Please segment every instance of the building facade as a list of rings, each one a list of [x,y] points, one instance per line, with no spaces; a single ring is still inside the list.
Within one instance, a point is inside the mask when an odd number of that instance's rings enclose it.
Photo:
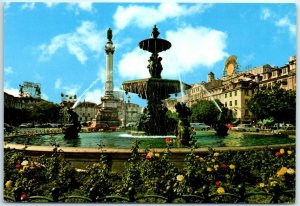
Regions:
[[[224,76],[219,79],[215,79],[213,72],[209,72],[207,82],[204,82],[193,84],[191,89],[187,90],[187,100],[186,104],[190,107],[202,99],[214,100],[219,99],[222,104],[229,109],[229,110],[236,119],[246,122],[253,121],[253,117],[247,106],[248,101],[254,93],[256,88],[262,89],[271,88],[276,84],[280,85],[280,88],[288,90],[296,90],[296,56],[290,57],[288,63],[280,67],[272,67],[268,64],[258,67],[252,68],[242,72],[238,71],[238,65],[236,61],[237,57],[235,56],[231,56],[225,61]]]

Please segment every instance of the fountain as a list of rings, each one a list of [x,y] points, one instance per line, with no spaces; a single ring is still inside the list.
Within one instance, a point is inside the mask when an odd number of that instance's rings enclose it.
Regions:
[[[144,130],[147,135],[167,135],[168,130],[166,124],[167,120],[166,113],[169,110],[163,105],[162,100],[168,98],[172,94],[178,93],[181,91],[180,84],[180,80],[161,79],[161,73],[163,69],[161,62],[162,60],[158,53],[170,49],[171,43],[167,40],[158,38],[159,34],[160,34],[155,24],[152,33],[152,38],[146,39],[140,42],[139,45],[140,48],[147,51],[151,53],[151,55],[148,61],[149,63],[147,67],[149,71],[151,77],[149,78],[136,80],[126,81],[122,83],[122,87],[126,94],[129,92],[136,93],[140,97],[148,100],[146,109],[145,109],[143,114],[142,121],[140,121],[141,129]],[[190,86],[183,83],[183,89],[185,90],[190,88]]]

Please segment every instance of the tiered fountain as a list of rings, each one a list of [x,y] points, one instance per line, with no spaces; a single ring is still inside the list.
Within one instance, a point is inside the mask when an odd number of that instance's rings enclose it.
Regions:
[[[167,50],[171,47],[171,43],[167,40],[158,38],[159,34],[160,34],[155,25],[152,32],[152,38],[146,39],[139,43],[139,47],[144,50],[151,52],[151,55],[148,61],[149,63],[147,67],[149,71],[151,77],[144,79],[134,80],[123,82],[122,86],[126,93],[130,92],[135,93],[140,97],[148,100],[147,107],[144,111],[143,129],[147,135],[167,135],[166,114],[168,110],[164,105],[162,101],[170,96],[170,94],[175,94],[181,92],[180,84],[184,85],[183,86],[183,90],[186,90],[190,88],[190,86],[186,84],[182,83],[178,80],[161,79],[161,73],[163,69],[161,62],[163,58],[158,55],[158,53]]]

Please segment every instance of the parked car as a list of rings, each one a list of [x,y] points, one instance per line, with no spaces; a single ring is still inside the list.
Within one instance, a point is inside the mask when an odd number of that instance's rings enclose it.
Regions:
[[[226,123],[226,127],[229,129],[231,129],[231,128],[236,126],[236,125],[232,123],[228,123],[227,125]]]
[[[209,130],[210,128],[210,126],[209,126],[204,123],[190,123],[191,127],[192,127],[196,130]]]
[[[23,123],[18,126],[21,128],[29,128],[33,127],[33,124],[31,123]]]
[[[255,127],[250,124],[239,124],[238,126],[234,127],[231,128],[231,130],[235,131],[250,132],[259,132],[259,128]]]

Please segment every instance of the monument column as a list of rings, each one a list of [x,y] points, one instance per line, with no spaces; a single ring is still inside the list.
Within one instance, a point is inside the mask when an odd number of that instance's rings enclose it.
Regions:
[[[109,96],[113,95],[113,56],[115,49],[115,48],[112,41],[112,31],[109,27],[109,29],[107,32],[107,43],[105,47],[106,57],[106,77],[105,92],[105,96]]]

